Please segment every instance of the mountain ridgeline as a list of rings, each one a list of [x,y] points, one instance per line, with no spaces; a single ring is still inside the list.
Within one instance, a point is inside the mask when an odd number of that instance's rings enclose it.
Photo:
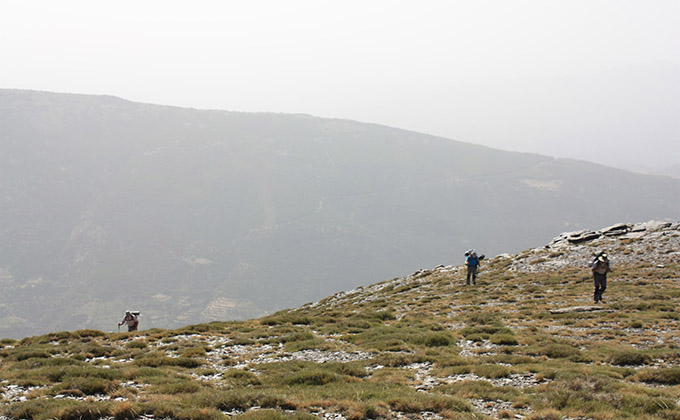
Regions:
[[[488,255],[521,250],[549,240],[555,233],[628,221],[677,219],[680,212],[680,179],[635,174],[585,162],[503,151],[423,134],[371,124],[309,116],[188,109],[136,103],[113,97],[76,95],[0,89],[0,336],[22,336],[66,329],[89,328],[112,330],[125,309],[142,310],[142,328],[170,328],[203,321],[251,318],[318,299],[332,293],[402,275],[419,268],[460,262],[466,249],[473,247]]]

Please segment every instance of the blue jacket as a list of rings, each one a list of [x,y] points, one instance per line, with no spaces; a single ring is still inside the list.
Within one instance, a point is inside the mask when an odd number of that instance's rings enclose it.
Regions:
[[[478,257],[468,256],[466,259],[466,265],[471,266],[477,266],[479,265],[479,261]]]

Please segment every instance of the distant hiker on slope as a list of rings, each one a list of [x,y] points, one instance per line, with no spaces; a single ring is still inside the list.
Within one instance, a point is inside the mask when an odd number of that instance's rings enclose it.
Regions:
[[[602,295],[606,289],[607,283],[607,273],[611,271],[610,265],[607,254],[603,251],[594,256],[594,258],[590,265],[594,278],[594,303],[603,302]]]
[[[131,311],[126,311],[125,315],[122,321],[118,323],[119,328],[122,324],[127,324],[128,328],[128,332],[137,331],[139,322],[138,315],[140,313]]]
[[[480,265],[480,260],[483,259],[483,256],[479,257],[473,248],[465,253],[466,258],[465,263],[467,267],[467,273],[466,284],[469,285],[472,278],[472,284],[476,286],[476,281],[478,269]]]

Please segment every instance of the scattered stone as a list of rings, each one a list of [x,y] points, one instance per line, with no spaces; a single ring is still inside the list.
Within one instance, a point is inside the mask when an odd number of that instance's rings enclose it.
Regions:
[[[412,413],[396,412],[392,413],[393,417],[390,417],[395,420],[439,420],[444,418],[433,412],[429,412],[424,412],[416,413]]]
[[[228,417],[233,417],[242,415],[246,412],[245,411],[238,409],[232,409],[234,410],[226,411],[222,411],[222,413]]]
[[[490,383],[495,386],[500,387],[530,388],[546,382],[546,380],[540,381],[537,379],[535,374],[513,374],[503,378],[494,378],[496,379],[481,377],[473,373],[469,373],[467,374],[462,374],[450,376],[442,379],[442,383],[452,383],[464,381],[485,381]]]
[[[308,361],[319,363],[329,363],[333,362],[344,363],[355,361],[371,359],[373,355],[369,353],[365,352],[326,351],[315,349],[309,349],[289,354],[279,354],[275,356],[253,360],[253,363],[260,364],[275,362],[284,362],[293,360]]]
[[[600,311],[609,312],[613,312],[613,310],[604,308],[603,306],[575,306],[573,307],[562,308],[556,309],[552,309],[548,311],[552,314],[564,314],[568,313],[589,312]]]
[[[330,413],[326,412],[328,413],[323,413],[322,418],[322,419],[327,420],[346,420],[346,416],[345,418],[342,414],[336,413]]]
[[[460,355],[464,357],[487,356],[492,356],[497,354],[496,351],[500,346],[493,344],[487,340],[484,340],[480,342],[468,340],[462,340],[458,342],[458,346],[461,348]]]
[[[513,410],[513,406],[512,402],[505,401],[501,400],[490,401],[479,399],[472,399],[468,401],[472,404],[476,411],[491,417],[498,418],[501,411],[505,410],[509,411]],[[519,417],[516,414],[515,418],[524,418],[521,414]]]

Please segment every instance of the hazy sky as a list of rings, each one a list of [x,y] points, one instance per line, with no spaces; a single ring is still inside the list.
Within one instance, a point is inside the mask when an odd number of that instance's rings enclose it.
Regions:
[[[199,108],[300,113],[379,123],[499,148],[586,159],[607,164],[658,168],[680,162],[680,0],[495,1],[303,0],[176,1],[0,0],[0,87],[120,96],[135,101]]]

